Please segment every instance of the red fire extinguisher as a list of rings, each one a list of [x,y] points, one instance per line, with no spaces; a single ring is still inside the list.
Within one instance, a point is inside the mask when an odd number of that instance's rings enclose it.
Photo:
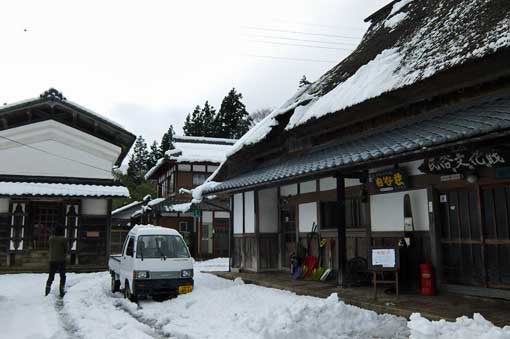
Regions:
[[[428,263],[423,263],[425,264],[420,264],[420,269],[421,287],[420,291],[421,295],[426,296],[432,296],[436,294],[436,290],[435,286],[433,273],[433,269],[432,265]]]

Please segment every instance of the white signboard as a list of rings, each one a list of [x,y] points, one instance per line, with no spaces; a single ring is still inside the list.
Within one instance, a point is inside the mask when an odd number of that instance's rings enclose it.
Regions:
[[[372,249],[372,266],[381,266],[384,268],[396,268],[396,254],[395,249]]]

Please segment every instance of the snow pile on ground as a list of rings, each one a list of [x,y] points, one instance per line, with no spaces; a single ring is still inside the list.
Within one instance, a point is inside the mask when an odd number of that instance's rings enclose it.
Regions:
[[[15,339],[76,338],[140,339],[147,338],[232,338],[254,339],[357,338],[413,338],[418,339],[441,338],[510,338],[510,328],[497,328],[477,314],[473,319],[463,317],[454,322],[430,322],[415,313],[408,322],[403,318],[385,314],[380,316],[374,312],[344,304],[335,293],[325,299],[297,295],[293,293],[244,283],[239,279],[235,281],[225,280],[201,271],[228,270],[228,258],[219,258],[195,263],[195,288],[193,292],[164,302],[145,300],[135,304],[123,299],[121,293],[112,294],[110,290],[110,277],[107,272],[68,275],[67,293],[63,299],[56,296],[58,281],[54,281],[53,292],[47,297],[43,296],[46,274],[22,274],[0,275],[0,325],[2,329],[2,337]]]
[[[464,316],[459,318],[454,322],[448,322],[444,320],[436,321],[431,321],[422,317],[418,312],[410,316],[408,326],[411,330],[411,339],[499,339],[510,339],[510,325],[503,328],[496,327],[491,322],[486,320],[481,314],[474,314],[472,319]]]
[[[214,258],[216,259],[212,259],[204,261],[196,261],[194,265],[194,268],[195,272],[228,272],[229,270],[230,261],[229,258]]]

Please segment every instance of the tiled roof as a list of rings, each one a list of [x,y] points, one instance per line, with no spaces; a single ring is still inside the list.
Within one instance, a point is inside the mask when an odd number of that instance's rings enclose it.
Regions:
[[[463,107],[435,113],[425,118],[411,118],[380,130],[373,130],[354,139],[346,140],[337,145],[314,151],[308,154],[292,157],[270,165],[266,165],[249,172],[225,181],[204,193],[208,194],[223,191],[240,189],[329,170],[339,169],[371,161],[380,160],[388,156],[402,155],[406,153],[479,136],[492,132],[510,129],[510,97],[503,98],[488,98]]]
[[[53,183],[21,182],[0,182],[0,195],[5,196],[61,196],[84,197],[116,197],[129,198],[129,192],[127,188],[123,186],[110,186],[98,185],[76,184]]]

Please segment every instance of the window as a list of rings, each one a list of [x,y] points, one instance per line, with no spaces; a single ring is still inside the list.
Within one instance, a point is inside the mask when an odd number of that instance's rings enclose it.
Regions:
[[[194,186],[196,186],[200,185],[205,182],[206,178],[207,180],[207,175],[204,173],[193,173],[192,181]]]
[[[134,242],[134,238],[129,238],[128,243],[126,249],[125,255],[128,256],[133,256]]]
[[[368,226],[368,204],[359,199],[345,199],[345,216],[346,228],[360,228]],[[338,226],[338,210],[337,202],[321,202],[321,229],[336,229]]]
[[[146,235],[138,237],[137,245],[137,258],[189,258],[190,255],[184,241],[180,236],[172,235]]]
[[[190,226],[188,221],[183,221],[179,222],[179,230],[180,232],[189,233],[190,231]]]

